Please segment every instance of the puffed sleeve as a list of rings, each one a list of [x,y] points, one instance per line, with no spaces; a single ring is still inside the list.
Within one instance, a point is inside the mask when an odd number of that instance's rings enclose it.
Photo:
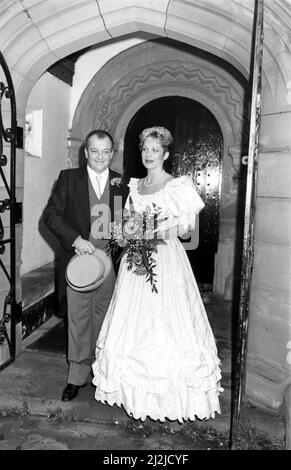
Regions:
[[[183,175],[183,176],[173,179],[166,185],[163,196],[164,202],[164,207],[167,211],[169,215],[168,223],[168,227],[178,225],[182,226],[186,231],[189,227],[193,230],[195,226],[196,215],[202,210],[205,205],[198,193],[192,180],[189,176]]]

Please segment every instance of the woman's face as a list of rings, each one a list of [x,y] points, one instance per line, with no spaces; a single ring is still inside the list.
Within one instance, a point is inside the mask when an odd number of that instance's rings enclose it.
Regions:
[[[142,162],[145,167],[149,170],[154,169],[158,169],[163,167],[163,162],[167,159],[169,155],[168,151],[164,152],[164,150],[159,139],[151,137],[147,137],[144,141],[141,152],[142,154]]]

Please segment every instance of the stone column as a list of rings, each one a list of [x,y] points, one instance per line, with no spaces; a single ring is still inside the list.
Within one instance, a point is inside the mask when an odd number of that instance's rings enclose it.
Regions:
[[[266,91],[268,86],[263,87],[263,106],[260,137],[260,149],[258,171],[258,179],[256,205],[254,259],[250,301],[246,386],[246,395],[270,407],[277,408],[281,405],[283,398],[282,394],[287,384],[291,379],[288,361],[287,346],[291,339],[291,317],[290,313],[291,301],[291,153],[291,101],[288,97],[288,90],[279,70],[276,69],[276,87],[272,91],[272,95]],[[291,74],[291,57],[284,56],[285,70],[289,69]]]
[[[80,158],[81,160],[83,156],[81,148],[82,144],[82,138],[79,137],[71,134],[71,128],[68,132],[68,145],[67,143],[68,151],[68,155],[67,164],[68,168],[74,168],[79,167],[80,163]]]
[[[215,264],[215,269],[214,290],[219,294],[223,295],[226,300],[232,300],[233,296],[234,283],[234,279],[238,280],[240,272],[236,272],[238,241],[238,234],[237,229],[238,223],[237,218],[242,216],[238,208],[238,199],[241,170],[241,145],[236,145],[228,147],[228,153],[224,158],[222,174],[223,180],[221,202],[218,251],[216,255]]]

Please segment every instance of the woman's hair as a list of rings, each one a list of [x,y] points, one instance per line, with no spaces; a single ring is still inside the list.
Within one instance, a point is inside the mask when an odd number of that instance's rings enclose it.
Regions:
[[[154,138],[159,140],[164,150],[165,151],[169,151],[170,148],[173,142],[173,138],[169,130],[168,130],[164,127],[159,126],[155,126],[153,127],[144,129],[140,135],[139,137],[140,141],[140,147],[141,149],[143,145],[145,140],[149,137]]]

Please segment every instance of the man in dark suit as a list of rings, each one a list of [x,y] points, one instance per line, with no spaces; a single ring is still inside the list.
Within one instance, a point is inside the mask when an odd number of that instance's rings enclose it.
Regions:
[[[58,238],[61,244],[60,261],[60,276],[63,280],[67,263],[76,253],[81,256],[86,253],[92,253],[97,247],[105,252],[108,241],[108,227],[105,226],[104,209],[109,207],[111,216],[108,221],[107,225],[123,207],[128,193],[128,186],[121,184],[121,176],[108,168],[113,155],[114,142],[110,134],[102,130],[93,130],[85,138],[84,146],[87,165],[79,168],[62,170],[44,212],[44,222]],[[91,371],[91,366],[98,335],[112,296],[115,282],[115,273],[114,266],[111,260],[111,269],[104,282],[98,288],[91,292],[77,292],[67,285],[68,315],[68,352],[69,370],[67,384],[62,395],[62,401],[70,401],[77,396],[79,388],[86,384]]]

